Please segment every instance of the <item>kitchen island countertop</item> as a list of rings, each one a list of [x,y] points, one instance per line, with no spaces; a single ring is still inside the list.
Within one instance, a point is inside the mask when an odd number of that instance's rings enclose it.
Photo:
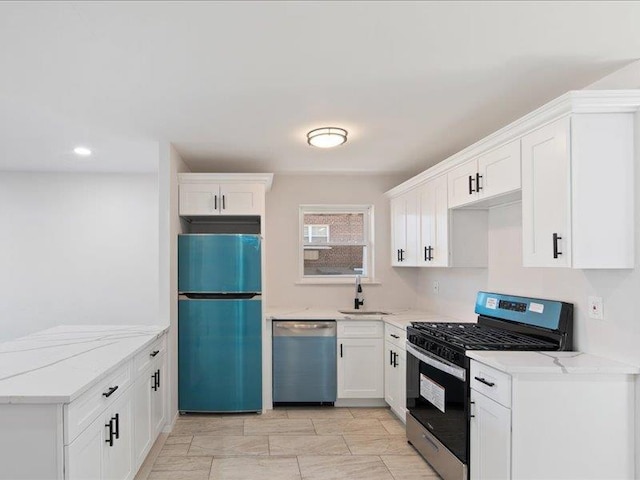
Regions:
[[[22,403],[51,404],[69,403],[89,388],[100,377],[117,366],[123,361],[165,333],[168,327],[143,325],[131,326],[103,325],[64,325],[41,331],[0,344],[0,404]]]

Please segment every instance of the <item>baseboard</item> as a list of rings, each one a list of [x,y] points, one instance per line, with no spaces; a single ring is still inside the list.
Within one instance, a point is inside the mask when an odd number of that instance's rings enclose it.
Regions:
[[[171,433],[177,421],[178,415],[179,417],[179,413],[177,410],[174,416],[170,421],[166,423],[162,430],[163,433]]]
[[[350,407],[354,408],[361,407],[388,407],[388,405],[383,398],[363,398],[359,399],[353,398],[354,399],[337,399],[335,403],[335,407]]]
[[[150,474],[154,463],[163,447],[165,442],[169,434],[161,433],[156,440],[139,469],[134,478],[134,480],[146,480]]]

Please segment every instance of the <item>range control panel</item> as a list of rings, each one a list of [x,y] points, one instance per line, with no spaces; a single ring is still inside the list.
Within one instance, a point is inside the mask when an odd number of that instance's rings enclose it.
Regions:
[[[527,303],[502,300],[500,300],[498,304],[498,308],[506,310],[509,310],[517,312],[527,312]]]
[[[482,316],[515,322],[522,324],[540,327],[553,330],[557,330],[560,326],[561,319],[572,315],[572,305],[564,302],[528,297],[515,296],[496,293],[485,292],[481,291],[477,293],[475,312]]]

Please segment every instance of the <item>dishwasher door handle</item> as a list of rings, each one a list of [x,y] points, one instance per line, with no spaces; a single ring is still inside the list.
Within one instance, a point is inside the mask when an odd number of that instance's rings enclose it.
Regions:
[[[304,336],[309,337],[316,336],[327,337],[336,335],[336,321],[293,321],[274,321],[273,326],[273,335],[276,336],[292,337],[297,336]]]

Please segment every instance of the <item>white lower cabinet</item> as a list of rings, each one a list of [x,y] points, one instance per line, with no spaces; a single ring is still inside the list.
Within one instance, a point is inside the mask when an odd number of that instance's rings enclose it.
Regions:
[[[133,478],[134,468],[132,457],[133,424],[134,420],[133,409],[133,390],[130,388],[123,392],[107,411],[95,421],[66,448],[66,480],[125,480]]]
[[[165,386],[166,372],[166,356],[164,352],[153,358],[135,382],[135,402],[134,409],[135,415],[134,430],[134,464],[137,470],[143,462],[164,425],[166,417],[166,390]],[[157,350],[152,350],[152,354]]]
[[[404,422],[406,422],[406,351],[405,346],[406,338],[406,334],[405,330],[389,324],[385,324],[384,378],[385,388],[385,400],[395,414]]]
[[[134,424],[133,407],[133,397],[132,390],[128,388],[114,403],[107,411],[103,418],[104,423],[103,464],[103,480],[127,480],[133,478],[135,471],[133,463],[132,445]]]
[[[103,471],[103,456],[104,434],[105,428],[102,418],[98,418],[65,449],[65,480],[98,480],[104,478]]]
[[[152,372],[152,366],[149,366],[135,382],[135,396],[134,412],[135,416],[134,431],[134,458],[136,466],[141,465],[147,453],[151,447],[152,435],[152,398],[154,379],[155,378]]]
[[[634,431],[635,375],[620,372],[603,374],[604,368],[591,368],[590,372],[562,368],[550,374],[549,364],[554,357],[541,354],[540,371],[533,365],[521,370],[522,362],[513,359],[517,371],[508,373],[474,360],[470,364],[470,478],[474,480],[496,480],[501,479],[540,480],[629,479],[636,478],[634,463]],[[588,354],[561,352],[568,355],[559,357],[558,363],[570,358],[572,353],[577,359]],[[531,356],[530,352],[494,352],[502,355],[501,360],[520,353]],[[582,360],[586,365],[597,364],[597,358]]]
[[[59,480],[132,480],[165,424],[166,416],[166,335],[160,332],[156,338],[151,337],[149,344],[118,358],[110,356],[93,363],[91,371],[107,371],[103,374],[89,381],[81,393],[70,395],[71,401],[63,402],[20,404],[0,404],[0,472],[0,480],[34,479]],[[58,376],[72,376],[78,372],[59,370]],[[124,343],[132,340],[125,336]]]
[[[166,397],[167,393],[166,388],[166,381],[167,359],[166,354],[160,356],[156,361],[157,383],[156,388],[152,389],[151,402],[151,418],[152,438],[155,440],[162,430],[164,426],[166,418]]]
[[[470,425],[470,449],[471,463],[470,476],[471,480],[482,479],[510,479],[511,443],[511,413],[510,409],[471,389],[471,399],[472,413]]]
[[[360,398],[384,398],[384,374],[382,358],[383,354],[383,329],[381,321],[338,321],[337,340],[338,344],[337,359],[337,399]]]

